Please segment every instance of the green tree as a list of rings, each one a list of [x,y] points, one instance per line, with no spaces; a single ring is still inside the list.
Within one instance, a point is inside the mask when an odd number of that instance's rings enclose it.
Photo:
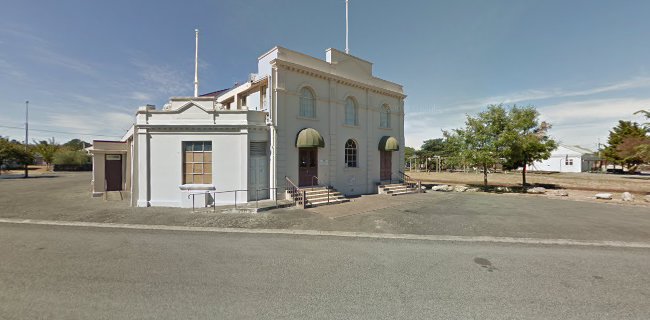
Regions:
[[[465,132],[461,129],[456,129],[449,131],[443,131],[443,136],[445,141],[444,148],[444,153],[446,156],[445,161],[446,165],[453,167],[462,167],[466,165],[466,160],[465,162],[466,154],[466,150],[465,141],[463,136]]]
[[[91,163],[91,158],[85,151],[79,150],[71,150],[67,148],[60,148],[54,155],[53,163],[56,164],[79,165]]]
[[[5,165],[10,163],[14,163],[24,165],[30,165],[33,161],[33,155],[29,150],[25,150],[24,145],[14,142],[10,142],[8,139],[0,137],[0,165]]]
[[[634,145],[632,146],[630,141],[643,142],[647,135],[649,128],[644,128],[635,122],[619,120],[619,124],[610,131],[608,139],[608,144],[603,151],[603,155],[606,159],[615,163],[624,165],[628,167],[636,165],[644,162],[638,157],[634,156],[630,156],[629,150],[643,145],[643,143]]]
[[[624,138],[622,142],[616,146],[616,152],[619,158],[620,157],[622,162],[632,165],[635,165],[643,163],[650,163],[650,137],[646,136],[644,137],[632,136]]]
[[[35,141],[34,140],[35,144],[32,149],[33,152],[39,154],[43,159],[46,164],[47,170],[53,162],[54,156],[60,146],[56,143],[53,138],[48,141],[44,140],[39,142]]]
[[[408,163],[409,163],[410,159],[413,155],[415,155],[416,150],[412,147],[408,147],[408,146],[404,148],[405,154],[405,162]]]
[[[91,144],[82,140],[78,139],[73,139],[63,144],[62,147],[64,147],[70,150],[81,150],[85,148],[90,146]]]
[[[536,161],[547,159],[550,157],[552,151],[557,148],[557,143],[548,136],[548,131],[551,127],[549,123],[539,121],[539,113],[533,106],[519,107],[515,105],[508,111],[508,127],[504,135],[507,141],[507,146],[504,150],[505,166],[512,168],[523,167],[522,174],[522,185],[526,187],[526,166]]]
[[[425,151],[430,155],[441,156],[445,155],[445,139],[443,138],[435,138],[437,139],[432,139],[426,140],[424,141],[422,146],[421,146],[420,150]]]
[[[466,123],[464,128],[445,133],[451,145],[448,149],[457,152],[451,157],[459,161],[479,167],[483,173],[484,184],[487,188],[488,182],[488,169],[501,161],[507,146],[508,115],[506,110],[503,105],[489,105],[486,111],[481,112],[475,117],[467,115]]]

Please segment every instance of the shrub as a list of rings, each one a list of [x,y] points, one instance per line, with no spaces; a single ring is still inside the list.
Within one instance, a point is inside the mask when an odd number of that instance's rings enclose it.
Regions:
[[[59,149],[54,156],[53,164],[62,165],[82,165],[91,163],[91,159],[89,155],[85,152],[80,150]]]

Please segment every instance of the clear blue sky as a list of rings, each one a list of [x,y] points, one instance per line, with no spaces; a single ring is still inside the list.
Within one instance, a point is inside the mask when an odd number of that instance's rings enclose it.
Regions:
[[[551,134],[564,143],[581,145],[595,149],[598,139],[605,143],[608,131],[620,119],[643,121],[634,111],[650,106],[650,1],[554,0],[422,1],[350,0],[350,49],[352,54],[373,62],[376,76],[403,84],[408,97],[406,103],[406,145],[418,147],[422,140],[441,136],[441,130],[461,127],[466,113],[475,114],[491,103],[534,104],[545,119],[554,125]],[[0,13],[0,127],[0,135],[23,140],[23,130],[5,127],[23,127],[25,99],[30,101],[30,129],[88,133],[84,135],[31,131],[30,136],[37,139],[55,137],[60,143],[79,136],[86,140],[119,138],[130,125],[137,106],[150,103],[160,106],[172,95],[191,95],[193,78],[194,28],[200,28],[200,71],[201,93],[228,87],[256,70],[256,58],[276,44],[322,58],[327,47],[344,48],[345,0],[207,1],[68,1],[0,1]]]

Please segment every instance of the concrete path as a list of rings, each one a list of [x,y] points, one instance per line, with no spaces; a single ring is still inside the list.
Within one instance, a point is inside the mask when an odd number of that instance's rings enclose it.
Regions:
[[[0,318],[6,319],[395,319],[647,319],[650,315],[650,276],[647,272],[650,256],[648,249],[440,242],[405,240],[316,237],[285,235],[219,233],[0,224]]]
[[[382,209],[393,208],[399,207],[405,204],[409,204],[426,200],[431,198],[423,194],[413,194],[396,196],[375,194],[373,195],[364,195],[359,197],[353,198],[348,202],[335,205],[321,206],[308,209],[309,212],[314,212],[329,218],[334,219],[371,212]]]

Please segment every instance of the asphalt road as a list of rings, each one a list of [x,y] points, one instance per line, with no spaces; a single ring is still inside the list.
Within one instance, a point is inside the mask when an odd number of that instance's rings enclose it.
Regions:
[[[517,245],[397,240],[355,239],[324,237],[131,230],[0,224],[0,319],[451,319],[650,319],[650,250],[642,249]]]

